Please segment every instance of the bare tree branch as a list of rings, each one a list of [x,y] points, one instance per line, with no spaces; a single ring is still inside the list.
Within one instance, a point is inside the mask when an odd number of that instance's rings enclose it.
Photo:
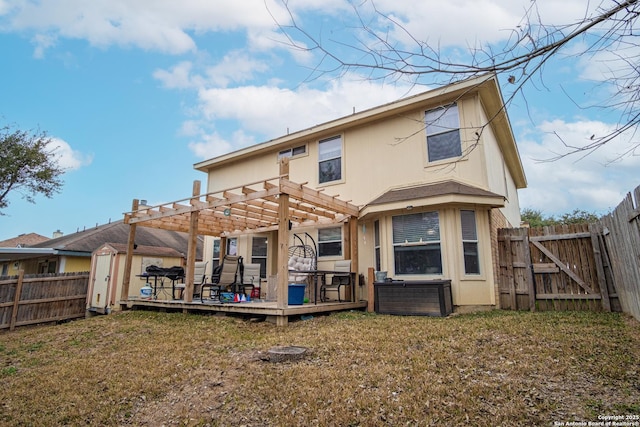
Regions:
[[[619,115],[618,123],[612,131],[603,135],[596,135],[582,146],[566,144],[567,152],[551,157],[552,161],[573,154],[586,155],[620,137],[631,138],[631,146],[623,155],[629,155],[640,149],[640,141],[635,140],[640,108],[640,54],[638,20],[640,13],[640,0],[605,0],[593,14],[586,12],[578,21],[561,25],[548,25],[543,22],[534,0],[525,11],[523,18],[500,49],[493,46],[466,46],[466,60],[452,60],[445,56],[440,45],[417,39],[400,21],[378,9],[373,1],[351,4],[358,27],[355,42],[346,42],[339,39],[316,37],[298,24],[287,0],[281,1],[288,14],[288,24],[277,22],[282,33],[286,35],[289,47],[319,55],[316,66],[311,69],[306,81],[313,81],[325,75],[342,76],[351,71],[365,72],[369,79],[390,82],[407,81],[414,85],[445,84],[488,73],[503,75],[512,86],[511,94],[505,99],[505,105],[509,105],[517,94],[524,97],[526,85],[545,85],[544,78],[545,65],[553,58],[561,58],[562,51],[571,45],[575,52],[568,52],[566,56],[597,62],[610,76],[600,84],[613,89],[609,97],[598,104],[579,108],[601,108]],[[391,34],[392,29],[405,36],[410,46],[401,45]],[[368,20],[360,10],[365,3],[373,6],[373,17]],[[580,41],[584,44],[579,46],[575,41]]]

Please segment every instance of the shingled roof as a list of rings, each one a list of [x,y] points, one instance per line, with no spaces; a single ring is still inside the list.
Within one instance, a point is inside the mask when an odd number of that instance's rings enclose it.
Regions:
[[[49,238],[35,233],[29,233],[25,234],[22,234],[16,237],[1,241],[0,242],[0,247],[27,247],[50,240]]]
[[[90,228],[30,246],[34,248],[49,248],[67,251],[91,253],[105,243],[118,244],[128,244],[129,226],[121,220]],[[139,246],[150,246],[171,248],[186,256],[188,244],[188,233],[145,227],[138,227],[135,237],[135,243]],[[201,259],[202,255],[202,240],[199,238],[196,258]]]
[[[475,187],[452,181],[446,181],[444,182],[391,190],[382,195],[369,203],[369,205],[376,205],[404,201],[408,201],[425,198],[447,195],[451,195],[476,196],[490,198],[504,198],[501,195]]]

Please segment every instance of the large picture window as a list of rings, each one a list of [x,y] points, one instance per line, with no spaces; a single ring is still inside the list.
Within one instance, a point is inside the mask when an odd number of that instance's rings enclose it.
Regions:
[[[318,256],[322,257],[325,256],[342,256],[342,227],[333,227],[331,228],[318,229]]]
[[[480,274],[480,266],[478,248],[478,243],[475,211],[469,210],[463,210],[460,212],[461,216],[462,239],[465,269],[465,274]]]
[[[323,183],[340,180],[342,179],[342,140],[341,136],[323,140],[319,142],[319,183]]]
[[[414,214],[397,216],[392,218],[395,271],[396,275],[410,274],[415,275],[432,275],[442,274],[442,266],[439,219],[438,212],[427,212]]]
[[[458,111],[457,104],[453,104],[425,112],[425,119],[427,138],[427,143],[428,161],[432,162],[461,156],[462,152],[460,133],[459,115]]]

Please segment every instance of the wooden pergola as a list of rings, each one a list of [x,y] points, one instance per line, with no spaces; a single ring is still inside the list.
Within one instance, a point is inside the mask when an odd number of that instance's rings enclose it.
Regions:
[[[221,248],[226,248],[226,238],[231,235],[250,234],[278,230],[277,265],[277,308],[286,308],[288,304],[288,264],[289,235],[291,228],[317,226],[340,223],[346,223],[344,257],[352,260],[352,271],[357,272],[357,220],[360,208],[335,196],[326,195],[323,191],[306,187],[306,183],[296,183],[289,180],[289,158],[283,158],[280,164],[280,174],[276,177],[242,185],[238,187],[202,194],[200,181],[195,181],[191,198],[154,206],[139,206],[138,200],[133,200],[132,211],[125,213],[124,222],[130,225],[130,230],[121,299],[127,300],[128,296],[136,228],[142,226],[190,233],[189,237],[185,283],[185,302],[192,302],[197,235],[221,237]]]

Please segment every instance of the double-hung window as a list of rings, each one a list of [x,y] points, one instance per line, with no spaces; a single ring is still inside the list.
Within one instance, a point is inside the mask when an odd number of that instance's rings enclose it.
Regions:
[[[460,132],[459,116],[457,103],[442,107],[425,112],[425,119],[427,139],[427,147],[428,161],[433,162],[461,156],[462,152]]]
[[[318,256],[322,257],[325,256],[342,256],[342,227],[333,227],[331,228],[318,229]]]
[[[324,183],[334,181],[342,180],[342,136],[337,136],[331,138],[319,141],[319,183]]]
[[[460,213],[461,217],[462,239],[465,269],[465,274],[472,275],[480,274],[480,266],[478,248],[478,242],[475,211],[471,210],[461,210]]]
[[[415,275],[442,274],[442,266],[439,217],[437,212],[426,212],[392,217],[395,275]]]

